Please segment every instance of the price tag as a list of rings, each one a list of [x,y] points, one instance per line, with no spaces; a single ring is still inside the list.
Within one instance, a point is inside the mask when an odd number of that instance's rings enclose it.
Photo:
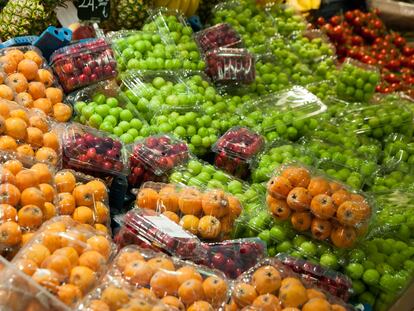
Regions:
[[[145,216],[149,221],[153,223],[155,227],[156,227],[161,231],[172,237],[181,238],[186,238],[190,239],[193,237],[187,233],[184,229],[172,221],[165,217],[161,216]]]
[[[96,19],[103,20],[107,19],[109,17],[110,9],[110,0],[79,0],[75,3],[78,10],[78,16],[80,20],[92,20]]]

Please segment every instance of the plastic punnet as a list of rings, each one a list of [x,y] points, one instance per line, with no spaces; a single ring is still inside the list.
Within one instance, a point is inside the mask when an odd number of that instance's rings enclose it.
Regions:
[[[54,52],[50,59],[52,67],[64,89],[67,92],[107,79],[114,78],[117,74],[116,63],[111,46],[105,40],[101,38],[64,47]]]
[[[123,144],[119,140],[111,138],[105,133],[89,127],[76,123],[71,123],[64,127],[62,135],[63,145],[63,167],[77,170],[81,169],[84,172],[93,176],[104,177],[118,175],[128,175],[127,162]]]
[[[225,23],[221,23],[205,29],[199,32],[195,33],[194,37],[203,54],[211,50],[222,47],[231,48],[242,48],[243,46],[242,40],[240,36],[229,24]]]
[[[53,218],[44,224],[41,228],[19,252],[14,258],[12,263],[29,276],[37,283],[59,299],[69,307],[73,307],[80,299],[91,291],[97,284],[115,254],[115,246],[107,235],[100,233],[90,226],[78,223],[67,216]]]
[[[327,177],[322,173],[314,168],[308,167],[298,162],[292,162],[279,167],[267,184],[267,200],[268,209],[276,219],[289,221],[296,232],[308,233],[317,240],[328,241],[337,248],[350,248],[355,245],[357,240],[366,234],[369,225],[375,214],[375,210],[371,199],[365,193],[352,190],[335,180]]]

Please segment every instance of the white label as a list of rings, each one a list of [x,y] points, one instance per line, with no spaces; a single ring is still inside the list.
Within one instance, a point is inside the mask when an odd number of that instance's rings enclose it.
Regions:
[[[164,216],[145,216],[148,220],[154,224],[154,226],[164,232],[170,236],[178,238],[192,238],[192,236],[187,233],[184,229],[171,220]]]
[[[79,22],[79,20],[77,14],[77,9],[72,2],[73,1],[66,1],[65,3],[66,7],[60,6],[58,6],[55,10],[58,20],[63,27],[68,27],[72,24]]]

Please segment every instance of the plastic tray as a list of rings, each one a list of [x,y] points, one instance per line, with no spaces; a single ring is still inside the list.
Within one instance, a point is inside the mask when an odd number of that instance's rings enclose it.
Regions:
[[[374,217],[375,213],[375,208],[370,197],[363,193],[352,190],[335,180],[325,177],[321,172],[302,164],[294,162],[280,166],[268,183],[267,202],[269,210],[277,220],[288,220],[296,231],[310,233],[314,239],[328,241],[338,248],[349,248],[355,245],[357,239],[366,233],[366,229]]]
[[[194,37],[202,53],[205,53],[211,50],[222,47],[231,48],[242,48],[243,46],[242,40],[240,36],[230,25],[226,23],[221,23],[205,29],[199,32],[195,33]]]
[[[111,138],[105,133],[76,123],[72,123],[64,127],[62,135],[63,145],[63,164],[64,168],[71,168],[81,170],[90,175],[98,177],[103,176],[126,176],[128,173],[126,156],[123,144],[118,140]]]
[[[41,228],[13,259],[12,263],[32,278],[32,280],[57,297],[68,306],[72,307],[85,295],[97,285],[100,278],[108,266],[115,252],[115,245],[111,242],[110,237],[99,233],[90,226],[77,223],[67,216],[60,216],[46,222]]]

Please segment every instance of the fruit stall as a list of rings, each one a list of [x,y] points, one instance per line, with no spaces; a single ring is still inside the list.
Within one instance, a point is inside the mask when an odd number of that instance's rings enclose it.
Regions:
[[[91,0],[87,1],[9,0],[0,3],[0,310],[9,311],[214,311],[361,311],[414,310],[414,81],[414,43],[409,31],[414,32],[414,3],[388,0],[359,1],[177,0]]]

